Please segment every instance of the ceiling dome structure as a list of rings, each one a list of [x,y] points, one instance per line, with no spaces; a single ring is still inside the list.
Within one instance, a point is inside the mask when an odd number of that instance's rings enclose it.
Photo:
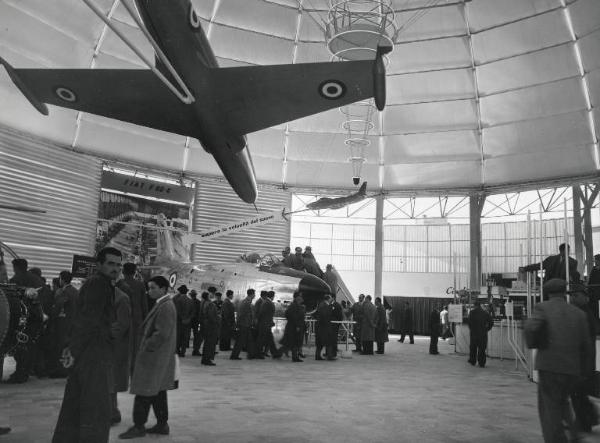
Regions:
[[[519,189],[523,184],[593,180],[600,177],[598,138],[600,126],[600,0],[391,0],[397,33],[387,69],[387,107],[374,117],[361,178],[387,192],[437,192],[445,194]],[[48,118],[37,113],[2,71],[0,75],[0,125],[108,159],[195,176],[220,176],[220,171],[212,157],[204,151],[197,140],[71,110],[51,107]],[[331,0],[192,0],[221,67],[330,61],[325,29]],[[0,0],[0,56],[17,68],[141,68],[147,67],[83,2],[71,0]],[[313,188],[337,190],[354,188],[342,112],[336,109],[248,135],[258,182],[305,190]],[[98,7],[150,58],[153,50],[119,0],[94,0]]]

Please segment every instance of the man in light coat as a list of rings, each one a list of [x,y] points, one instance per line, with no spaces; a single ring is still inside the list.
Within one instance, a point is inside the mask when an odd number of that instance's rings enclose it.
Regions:
[[[376,307],[373,305],[371,296],[367,295],[363,304],[362,310],[363,316],[361,328],[362,355],[374,355],[373,343],[375,339],[375,334],[377,311]]]
[[[175,353],[177,339],[176,335],[177,315],[175,305],[167,293],[170,284],[163,276],[155,276],[148,282],[149,296],[157,301],[142,325],[143,331],[137,356],[132,379],[130,392],[135,395],[133,414],[134,426],[118,437],[122,439],[130,439],[144,436],[148,433],[165,435],[169,435],[167,391],[175,388]],[[145,428],[151,405],[157,420],[157,424],[149,429]]]
[[[538,409],[544,442],[567,443],[563,420],[570,421],[568,412],[568,398],[583,373],[585,360],[591,346],[585,312],[576,307],[566,303],[566,280],[552,279],[545,283],[543,289],[549,300],[536,305],[533,315],[525,325],[525,336],[528,347],[538,349],[535,361],[535,367],[539,372],[538,395]]]

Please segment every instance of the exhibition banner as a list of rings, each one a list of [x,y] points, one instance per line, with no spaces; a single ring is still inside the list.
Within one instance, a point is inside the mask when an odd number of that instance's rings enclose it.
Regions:
[[[102,173],[101,187],[105,190],[133,194],[142,197],[158,198],[182,203],[190,207],[193,200],[195,192],[194,188],[173,184],[136,176],[122,174],[104,170]]]
[[[452,304],[448,305],[448,318],[450,323],[462,323],[463,321],[463,305],[461,304]]]
[[[74,278],[88,278],[95,272],[96,268],[96,258],[94,257],[79,255],[74,255],[73,258],[71,273]]]
[[[156,263],[157,258],[162,257],[178,261],[188,262],[190,258],[190,246],[183,244],[183,236],[189,231],[190,223],[190,208],[187,206],[107,192],[101,192],[97,226],[96,251],[109,246],[119,249],[123,255],[123,262],[131,262],[141,265],[152,265]]]
[[[188,245],[198,243],[254,227],[278,221],[284,219],[284,207],[280,210],[258,214],[255,216],[242,220],[225,225],[211,228],[201,231],[186,234],[183,239],[183,244]]]

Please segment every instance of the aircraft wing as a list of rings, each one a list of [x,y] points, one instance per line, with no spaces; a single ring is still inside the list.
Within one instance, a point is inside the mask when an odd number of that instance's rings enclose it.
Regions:
[[[14,69],[0,58],[0,64],[4,65],[12,80],[41,113],[45,107],[39,103],[45,103],[85,112],[187,136],[193,136],[198,130],[198,124],[193,112],[192,106],[183,103],[149,70],[93,69]]]
[[[220,68],[212,71],[212,80],[215,90],[220,92],[215,95],[216,107],[220,112],[223,125],[237,135],[246,134],[372,97],[376,93],[375,77],[385,82],[385,77],[374,75],[375,60],[369,61],[354,61],[242,67]]]

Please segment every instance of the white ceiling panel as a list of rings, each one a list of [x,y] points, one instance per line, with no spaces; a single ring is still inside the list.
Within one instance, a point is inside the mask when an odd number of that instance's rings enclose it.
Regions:
[[[398,32],[387,70],[387,106],[382,115],[375,112],[361,176],[374,185],[379,184],[380,161],[384,167],[384,190],[466,188],[506,185],[518,189],[519,183],[597,174],[589,115],[574,44],[570,40],[567,16],[560,0],[446,0],[432,6],[431,0],[392,0]],[[331,60],[324,30],[328,15],[328,0],[303,0],[301,9],[297,0],[192,0],[218,61],[222,67],[253,65],[324,62]],[[93,64],[96,69],[148,69],[110,29],[101,40],[104,23],[79,0],[0,0],[0,55],[17,68],[88,68]],[[185,137],[85,114],[78,122],[77,113],[51,106],[48,118],[37,113],[0,68],[0,126],[16,129],[67,147],[76,139],[76,149],[106,158],[184,172],[190,175],[223,176],[212,157],[192,139],[185,164]],[[349,135],[343,126],[346,116],[336,109],[247,135],[259,182],[281,185],[283,165],[287,153],[286,187],[353,189],[350,153],[344,142]],[[600,129],[600,33],[600,0],[570,0],[566,1],[585,71],[597,134]],[[114,22],[148,57],[153,58],[152,48],[122,6],[113,0],[93,0],[107,14],[115,4]],[[473,74],[472,66],[476,65],[477,83]],[[384,148],[380,159],[380,140]],[[483,129],[482,141],[477,130]]]
[[[485,126],[492,126],[504,123],[532,119],[570,112],[587,108],[580,77],[576,76],[568,79],[514,91],[497,94],[481,98],[481,118]]]

